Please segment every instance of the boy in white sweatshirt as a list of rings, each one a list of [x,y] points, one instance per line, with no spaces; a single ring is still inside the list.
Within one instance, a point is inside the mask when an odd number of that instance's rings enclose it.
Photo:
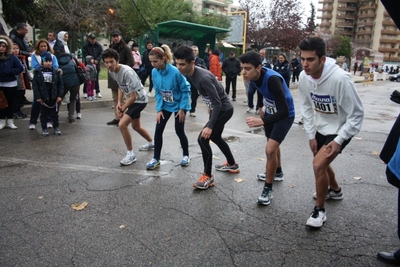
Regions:
[[[314,156],[313,164],[316,186],[316,192],[314,196],[316,203],[314,209],[305,225],[313,227],[321,227],[326,220],[324,204],[327,199],[339,200],[343,199],[343,193],[335,178],[335,174],[330,164],[349,142],[354,135],[358,134],[362,124],[364,113],[362,104],[350,74],[336,65],[334,60],[326,56],[326,44],[319,36],[303,39],[299,45],[301,53],[301,63],[304,71],[300,74],[299,85],[299,99],[300,111],[304,120],[304,127],[309,139],[309,145]]]

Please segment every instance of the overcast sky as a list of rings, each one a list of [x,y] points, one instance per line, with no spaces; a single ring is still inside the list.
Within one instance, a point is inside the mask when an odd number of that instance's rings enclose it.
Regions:
[[[307,17],[310,16],[310,11],[311,13],[310,7],[310,5],[311,1],[314,5],[316,10],[316,22],[319,23],[318,19],[317,21],[317,16],[321,14],[318,13],[318,8],[323,6],[319,4],[318,5],[318,0],[305,0],[301,1],[305,10],[304,15],[304,22],[306,22]],[[266,3],[266,5],[269,5],[270,1],[271,0],[259,0]],[[239,5],[239,0],[235,0],[233,1],[235,5]]]

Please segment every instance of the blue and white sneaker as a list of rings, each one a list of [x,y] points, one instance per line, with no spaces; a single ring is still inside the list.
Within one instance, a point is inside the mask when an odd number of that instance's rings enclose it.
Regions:
[[[160,166],[160,161],[154,158],[152,159],[146,164],[146,168],[150,170],[152,170]]]
[[[275,173],[274,181],[283,181],[283,176],[284,176],[283,172],[279,173]],[[261,174],[257,174],[257,178],[261,181],[265,181],[266,179],[266,174],[264,173],[259,173]]]
[[[181,163],[181,166],[188,166],[190,164],[190,160],[189,156],[183,156]]]

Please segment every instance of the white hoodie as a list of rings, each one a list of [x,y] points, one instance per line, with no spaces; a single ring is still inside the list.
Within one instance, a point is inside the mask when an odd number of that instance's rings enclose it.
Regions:
[[[69,50],[67,42],[64,40],[65,34],[66,34],[68,33],[64,31],[60,31],[57,36],[59,40],[61,40],[64,45],[64,47],[65,53],[66,53],[70,54],[70,50]]]
[[[316,130],[323,135],[339,135],[333,140],[341,146],[344,141],[349,139],[359,132],[363,121],[364,113],[362,104],[350,74],[335,64],[335,60],[327,57],[324,66],[320,79],[316,80],[302,71],[299,78],[299,99],[300,111],[303,117],[305,130],[310,140],[314,139]]]

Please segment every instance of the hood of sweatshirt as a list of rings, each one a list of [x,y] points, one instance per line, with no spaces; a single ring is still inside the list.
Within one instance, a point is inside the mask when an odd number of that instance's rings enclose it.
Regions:
[[[58,59],[59,66],[60,65],[64,65],[68,63],[68,62],[72,60],[72,58],[71,54],[63,53],[65,54],[61,54]]]
[[[61,40],[64,45],[68,44],[66,43],[68,42],[64,41],[65,34],[67,34],[67,32],[65,31],[60,31],[57,36],[59,40]]]
[[[85,61],[87,65],[92,65],[91,61],[90,60],[94,57],[90,55],[89,55],[85,57]]]

